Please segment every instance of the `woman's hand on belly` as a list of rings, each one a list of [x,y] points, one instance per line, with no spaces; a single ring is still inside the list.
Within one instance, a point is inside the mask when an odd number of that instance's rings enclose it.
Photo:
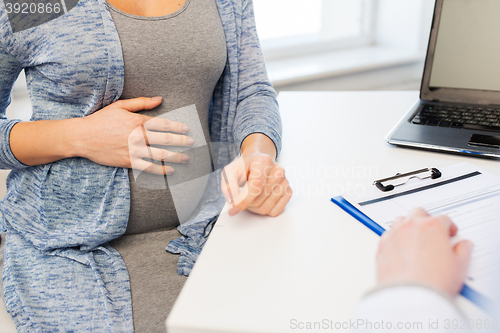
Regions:
[[[278,164],[275,161],[276,152],[274,144],[267,136],[259,133],[255,133],[247,137],[242,144],[242,156],[224,168],[222,176],[222,182],[221,187],[227,202],[232,204],[232,208],[229,211],[229,215],[235,215],[246,209],[252,212],[262,215],[268,215],[274,217],[282,213],[292,195],[292,190],[286,177],[284,169]]]
[[[87,158],[99,164],[114,167],[133,168],[159,175],[170,174],[174,172],[173,167],[165,166],[162,162],[185,163],[190,159],[187,155],[153,147],[150,145],[175,146],[190,146],[194,145],[194,140],[184,135],[190,130],[184,124],[161,118],[155,118],[133,113],[137,111],[152,109],[161,104],[161,98],[148,98],[143,97],[127,100],[120,100],[88,116],[81,119],[77,137],[73,145],[75,150],[73,155]],[[160,165],[144,160],[144,158],[161,162]]]

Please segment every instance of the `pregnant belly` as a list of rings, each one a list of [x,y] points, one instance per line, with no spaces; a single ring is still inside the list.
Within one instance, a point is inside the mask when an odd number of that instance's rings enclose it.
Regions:
[[[183,152],[190,156],[190,161],[185,164],[168,164],[176,170],[172,175],[162,176],[136,170],[129,170],[131,204],[130,213],[126,234],[135,234],[174,228],[188,219],[194,211],[200,200],[206,187],[209,175],[212,169],[208,146],[206,145]]]

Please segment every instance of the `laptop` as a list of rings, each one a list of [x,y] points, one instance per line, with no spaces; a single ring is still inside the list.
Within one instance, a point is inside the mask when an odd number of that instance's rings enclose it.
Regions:
[[[420,98],[387,136],[386,141],[393,145],[487,157],[500,158],[500,0],[436,0],[435,9],[420,92]]]

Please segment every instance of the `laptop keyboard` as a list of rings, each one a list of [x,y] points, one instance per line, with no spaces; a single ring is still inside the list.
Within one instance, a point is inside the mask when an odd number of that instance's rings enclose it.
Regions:
[[[414,124],[462,129],[490,131],[500,132],[500,109],[482,108],[451,106],[424,104],[422,108],[412,120],[411,122]]]

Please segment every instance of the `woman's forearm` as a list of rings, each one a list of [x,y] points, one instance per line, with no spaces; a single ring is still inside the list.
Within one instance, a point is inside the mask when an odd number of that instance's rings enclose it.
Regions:
[[[66,158],[76,156],[73,143],[78,129],[80,118],[57,120],[48,120],[25,122],[21,122],[14,125],[10,133],[10,148],[15,157],[22,163],[30,166],[51,163]]]
[[[11,130],[9,140],[11,150],[14,156],[22,163],[29,166],[51,163],[62,159],[74,157],[83,157],[101,165],[122,168],[134,168],[151,173],[162,175],[174,172],[172,167],[145,161],[144,158],[175,163],[186,163],[185,154],[174,153],[164,149],[154,148],[149,145],[176,146],[192,146],[195,142],[186,135],[190,128],[181,123],[165,119],[148,117],[134,112],[139,111],[153,109],[161,103],[161,97],[155,98],[141,97],[127,100],[119,100],[86,117],[63,120],[48,120],[16,123]]]

